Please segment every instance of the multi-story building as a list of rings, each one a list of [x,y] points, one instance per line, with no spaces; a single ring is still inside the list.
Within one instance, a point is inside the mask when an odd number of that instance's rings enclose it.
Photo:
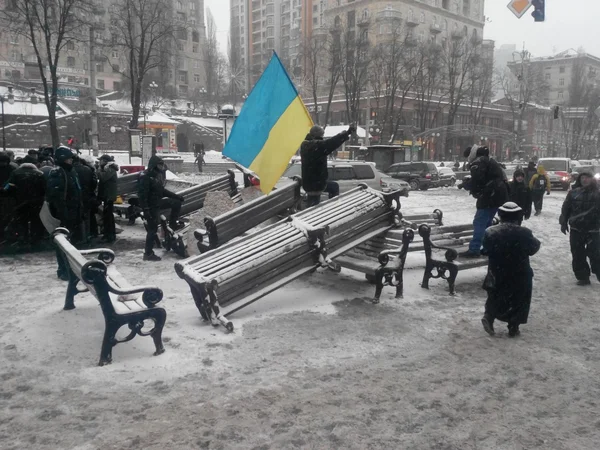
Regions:
[[[524,62],[541,75],[545,83],[545,97],[542,102],[547,105],[570,105],[569,88],[574,81],[574,76],[583,76],[586,83],[596,84],[600,83],[600,58],[589,54],[572,50],[568,50],[553,56],[547,57],[529,58]],[[518,74],[521,66],[521,59],[509,62],[508,66],[514,74]],[[583,71],[578,74],[576,69],[577,65],[583,65]]]
[[[112,0],[105,2],[99,2],[93,11],[95,24],[93,33],[96,49],[91,59],[89,45],[82,40],[67,42],[58,65],[58,73],[61,75],[59,97],[62,91],[72,94],[80,92],[90,85],[90,64],[94,64],[96,69],[96,87],[101,91],[120,91],[127,81],[120,73],[126,64],[121,51],[111,48],[110,16],[111,4],[120,0]],[[171,91],[174,95],[185,97],[194,90],[205,85],[205,77],[202,52],[205,40],[204,7],[204,0],[173,0],[173,16],[186,25],[186,31],[181,31],[176,37],[174,46],[165,50],[168,56],[164,69],[157,72],[156,78],[163,80],[165,84],[172,87]],[[35,85],[41,78],[34,49],[25,37],[3,32],[0,36],[0,81]]]

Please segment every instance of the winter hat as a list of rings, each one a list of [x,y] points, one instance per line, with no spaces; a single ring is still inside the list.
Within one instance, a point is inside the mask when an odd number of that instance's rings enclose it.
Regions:
[[[477,148],[476,157],[489,156],[489,148],[487,147],[479,147],[478,150]]]
[[[5,152],[0,152],[0,162],[9,163],[10,163],[11,160],[9,154]]]
[[[106,154],[105,154],[101,156],[100,156],[99,160],[101,161],[105,161],[109,162],[114,161],[114,157],[110,155]]]
[[[323,138],[324,136],[324,130],[321,126],[317,125],[314,125],[310,130],[309,134],[312,138],[319,139]]]
[[[55,150],[54,155],[55,160],[58,164],[62,163],[66,160],[69,159],[73,159],[73,153],[69,148],[62,146]]]
[[[37,164],[38,162],[38,158],[28,154],[23,158],[22,163],[23,164],[27,163],[32,164]]]
[[[523,170],[522,169],[518,169],[514,171],[513,179],[516,179],[518,176],[525,177],[525,174]]]
[[[523,215],[523,211],[521,207],[519,207],[516,203],[512,202],[507,202],[501,206],[498,211],[499,216],[502,221],[519,221]]]
[[[79,158],[85,163],[85,164],[91,167],[93,167],[95,164],[95,158],[90,155],[84,155]]]

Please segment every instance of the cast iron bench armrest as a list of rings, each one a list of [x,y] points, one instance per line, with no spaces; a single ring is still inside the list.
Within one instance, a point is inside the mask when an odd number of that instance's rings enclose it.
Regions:
[[[163,293],[161,289],[155,286],[133,286],[129,288],[122,288],[117,286],[109,279],[107,279],[108,284],[110,292],[119,295],[128,295],[140,293],[143,293],[142,297],[142,301],[148,308],[152,308],[158,304],[163,298]]]
[[[115,257],[113,250],[106,248],[97,248],[95,249],[79,250],[80,254],[85,256],[90,255],[97,255],[97,258],[106,264],[110,264],[114,261]]]

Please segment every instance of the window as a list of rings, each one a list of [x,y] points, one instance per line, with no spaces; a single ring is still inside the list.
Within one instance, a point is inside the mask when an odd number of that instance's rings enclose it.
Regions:
[[[193,44],[192,51],[194,53],[198,53],[199,51],[199,45],[197,44]]]
[[[268,16],[267,19],[267,24],[268,26],[272,26],[274,23],[274,17],[272,16]]]
[[[565,67],[563,66],[562,65],[559,69],[559,72],[562,73],[560,74],[565,73]]]
[[[105,84],[104,80],[100,79],[98,80],[97,81],[97,88],[100,89],[105,89]]]
[[[560,78],[559,81],[559,86],[564,86],[565,84],[565,80],[564,78]]]
[[[18,35],[16,34],[10,34],[10,43],[13,44],[18,44]]]
[[[73,41],[68,41],[67,44],[67,50],[73,50],[75,49],[75,45],[74,45]]]
[[[188,79],[188,75],[186,71],[179,71],[179,73],[178,80],[183,83],[186,83],[187,85]]]
[[[548,73],[546,74],[545,75],[545,79],[547,80],[551,80],[551,75],[552,74]]]
[[[356,21],[356,15],[354,10],[350,10],[352,11],[348,11],[347,16],[347,25],[350,29],[351,28],[355,27]]]
[[[177,5],[177,9],[181,11],[182,10],[184,9],[183,2],[179,0],[178,0],[176,4]]]
[[[67,57],[67,67],[75,67],[75,58],[71,56]]]
[[[104,72],[104,65],[101,63],[97,63],[96,66],[96,71],[97,73],[101,73]]]
[[[564,99],[564,95],[563,91],[559,91],[558,94],[558,98],[559,100],[563,100]]]
[[[83,68],[86,72],[88,70],[89,66],[88,67],[88,62],[85,62],[85,60],[83,64]]]
[[[68,82],[71,83],[76,83],[76,77],[72,76],[68,76],[67,79]]]
[[[195,60],[194,63],[193,67],[196,69],[199,69],[201,65],[199,60]]]
[[[197,31],[193,31],[192,34],[192,42],[199,43],[200,39],[200,33]]]
[[[119,58],[119,52],[115,50],[114,49],[111,53],[111,57],[114,58]]]
[[[190,4],[190,10],[194,11],[195,9],[196,11],[196,3],[193,1],[191,1]]]
[[[373,179],[374,177],[374,173],[372,168],[371,165],[367,164],[359,164],[353,166],[354,171],[356,179]]]
[[[355,179],[355,177],[354,170],[350,167],[335,167],[334,174],[334,180],[351,180]]]
[[[112,67],[112,72],[115,73],[119,73],[120,71],[120,66],[118,64],[114,64]]]
[[[16,50],[12,50],[11,53],[11,59],[14,61],[18,61],[20,56],[18,51]]]
[[[200,83],[201,79],[199,74],[195,73],[197,74],[194,74],[194,82],[196,83]]]
[[[181,41],[177,41],[177,48],[179,51],[183,51],[184,49],[183,43]]]
[[[121,89],[121,83],[116,81],[114,82],[113,83],[113,90],[116,91],[120,91]]]

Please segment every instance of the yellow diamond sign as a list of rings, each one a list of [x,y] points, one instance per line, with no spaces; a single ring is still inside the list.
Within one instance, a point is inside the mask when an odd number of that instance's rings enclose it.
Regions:
[[[509,10],[511,10],[516,17],[521,18],[529,9],[532,5],[532,0],[512,0],[508,5]]]

